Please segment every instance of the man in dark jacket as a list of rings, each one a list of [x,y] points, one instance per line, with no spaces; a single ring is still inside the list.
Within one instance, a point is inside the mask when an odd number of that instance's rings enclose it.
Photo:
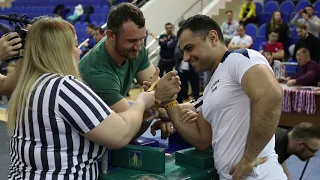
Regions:
[[[159,39],[160,51],[160,58],[159,62],[158,67],[160,70],[160,77],[162,77],[163,73],[166,72],[170,72],[173,68],[175,64],[174,53],[176,45],[178,40],[175,34],[174,33],[174,25],[171,23],[166,23],[165,25],[166,33],[161,35],[160,35]]]
[[[298,60],[296,58],[297,51],[302,47],[306,47],[310,52],[310,55],[311,59],[317,62],[319,62],[320,58],[320,53],[319,49],[320,45],[320,39],[312,34],[310,33],[308,33],[306,25],[302,24],[297,29],[298,37],[299,35],[300,39],[295,45],[295,46],[292,57],[294,60]]]

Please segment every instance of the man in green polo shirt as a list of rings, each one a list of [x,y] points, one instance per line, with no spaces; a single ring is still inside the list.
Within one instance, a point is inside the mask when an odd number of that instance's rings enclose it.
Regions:
[[[153,79],[153,76],[156,70],[154,66],[149,62],[147,50],[143,45],[146,34],[145,21],[143,14],[140,9],[129,3],[122,3],[110,11],[107,26],[106,37],[99,41],[80,61],[80,72],[84,82],[110,106],[113,111],[118,112],[122,112],[126,110],[131,106],[125,97],[135,77],[141,86],[144,81],[149,81]],[[159,87],[157,84],[158,92],[156,89],[156,98],[164,103],[171,100],[168,100],[161,99],[161,93],[167,91],[159,89],[161,83],[170,83],[159,80]],[[144,123],[140,131],[136,136],[139,136],[149,127],[150,123]],[[162,122],[167,125],[161,125],[161,127],[173,127],[170,122]],[[173,72],[171,76],[177,78]]]

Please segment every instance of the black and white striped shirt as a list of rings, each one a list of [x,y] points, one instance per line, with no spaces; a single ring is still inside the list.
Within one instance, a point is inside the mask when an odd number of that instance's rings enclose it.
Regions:
[[[98,166],[97,161],[103,154],[107,148],[90,141],[81,135],[90,131],[102,122],[112,111],[92,90],[72,76],[68,76],[62,77],[56,74],[43,74],[33,85],[32,90],[29,94],[23,116],[16,121],[15,128],[10,141],[10,153],[11,159],[9,179],[47,180],[52,179],[62,180],[69,179],[98,179]]]

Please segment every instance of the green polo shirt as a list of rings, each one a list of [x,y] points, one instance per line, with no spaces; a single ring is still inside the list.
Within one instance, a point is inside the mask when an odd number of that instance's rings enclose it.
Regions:
[[[106,48],[105,43],[106,37],[99,41],[97,45],[92,48],[79,62],[79,67],[81,76],[84,81],[99,97],[103,99],[105,103],[109,106],[113,105],[122,99],[126,96],[135,77],[137,72],[144,70],[150,66],[147,50],[143,47],[136,60],[125,60],[124,66],[118,66],[109,54]]]

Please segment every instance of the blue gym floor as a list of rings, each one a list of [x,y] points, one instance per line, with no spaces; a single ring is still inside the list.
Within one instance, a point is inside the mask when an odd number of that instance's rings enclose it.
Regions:
[[[8,171],[8,167],[10,159],[9,154],[9,142],[6,129],[6,125],[4,121],[0,121],[0,140],[1,144],[0,149],[0,180],[1,180],[7,179]],[[299,159],[294,156],[291,156],[289,160],[288,158],[287,164],[292,177],[292,180],[299,180],[302,171],[305,164],[305,162],[301,162]],[[317,155],[317,156],[311,159],[309,163],[308,167],[305,172],[305,176],[312,170],[308,177],[305,179],[310,180],[319,180],[320,178],[320,156],[319,151]],[[163,140],[159,137],[161,132],[157,132],[157,135],[154,137],[151,135],[150,131],[148,131],[142,136],[149,138],[154,138],[156,139],[160,141],[160,143],[165,143],[168,141]]]

